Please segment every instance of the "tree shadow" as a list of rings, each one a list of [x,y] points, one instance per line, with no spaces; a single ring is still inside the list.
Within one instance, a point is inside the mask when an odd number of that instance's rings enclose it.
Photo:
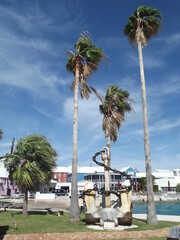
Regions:
[[[6,234],[9,228],[10,227],[6,225],[4,226],[0,226],[0,240],[2,240]]]
[[[136,218],[134,217],[132,218],[141,222],[147,223],[147,220]]]
[[[46,212],[38,211],[30,211],[29,210],[28,215],[47,215],[47,213]]]

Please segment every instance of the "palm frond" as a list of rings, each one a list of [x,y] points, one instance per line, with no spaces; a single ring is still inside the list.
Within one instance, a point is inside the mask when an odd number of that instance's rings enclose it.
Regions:
[[[91,91],[90,87],[87,84],[87,78],[91,77],[92,73],[98,70],[100,62],[107,59],[104,54],[101,48],[96,47],[93,43],[90,35],[87,31],[83,31],[80,35],[80,36],[77,42],[74,46],[76,51],[75,54],[71,51],[68,51],[68,60],[66,65],[66,69],[71,73],[76,74],[76,70],[78,70],[80,74],[79,75],[80,90],[80,94],[82,98],[88,98]],[[74,88],[75,84],[74,81],[70,89],[73,90]]]
[[[111,141],[116,141],[118,137],[118,132],[121,126],[121,124],[125,119],[125,117],[126,113],[131,112],[133,109],[132,105],[133,101],[129,98],[129,94],[126,90],[121,89],[116,85],[113,84],[109,86],[110,87],[106,90],[106,94],[105,97],[101,103],[102,103],[99,107],[100,112],[104,115],[103,122],[103,130],[105,134],[106,137],[110,136]]]
[[[104,97],[96,91],[96,89],[91,86],[90,87],[91,89],[94,93],[99,99],[101,102],[102,104],[104,101]]]
[[[40,184],[43,184],[48,181],[52,174],[52,170],[56,165],[55,159],[57,155],[56,151],[53,149],[45,137],[35,134],[19,140],[15,150],[13,154],[9,154],[5,156],[5,166],[9,173],[10,179],[16,182],[17,186],[24,191],[29,190],[37,189]]]
[[[145,46],[147,42],[148,41],[152,38],[151,37],[156,35],[159,31],[162,25],[161,19],[162,21],[162,15],[160,11],[159,11],[155,8],[143,6],[141,6],[137,8],[137,9],[129,19],[124,29],[124,33],[128,38],[131,45],[132,43],[132,45],[137,43],[137,39],[140,39],[142,41],[142,45],[144,45]],[[136,36],[141,33],[141,37],[139,38]],[[142,31],[137,32],[138,28],[142,29],[140,30]]]

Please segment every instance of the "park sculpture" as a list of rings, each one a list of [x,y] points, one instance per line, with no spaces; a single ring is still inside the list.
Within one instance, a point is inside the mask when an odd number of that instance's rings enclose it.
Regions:
[[[98,165],[104,167],[104,179],[105,181],[104,188],[99,189],[96,184],[92,182],[88,182],[85,186],[83,196],[86,223],[91,224],[99,223],[103,227],[108,229],[109,228],[117,227],[119,225],[132,225],[132,211],[131,213],[132,205],[131,199],[132,197],[131,180],[130,176],[123,172],[117,170],[110,167],[110,158],[109,149],[105,146],[101,151],[97,152],[93,157],[93,161]],[[122,175],[123,183],[117,188],[112,189],[110,186],[110,170],[116,173]],[[103,162],[98,162],[95,158],[100,155]]]

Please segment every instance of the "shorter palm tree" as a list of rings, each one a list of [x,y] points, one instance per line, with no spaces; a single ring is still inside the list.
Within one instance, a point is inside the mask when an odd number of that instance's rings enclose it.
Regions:
[[[37,134],[34,134],[24,138],[20,139],[17,144],[14,152],[5,156],[5,166],[9,174],[10,179],[13,180],[18,187],[20,191],[24,193],[23,206],[23,216],[28,216],[28,191],[35,191],[42,185],[46,185],[50,182],[52,174],[53,169],[56,165],[55,159],[57,155],[56,151],[52,148],[50,144],[45,137]]]
[[[118,132],[121,126],[121,124],[125,119],[125,114],[132,111],[133,110],[132,105],[134,101],[130,98],[129,97],[129,93],[126,91],[121,89],[116,85],[110,85],[108,89],[106,90],[106,94],[104,98],[100,94],[99,95],[95,89],[91,88],[99,99],[100,99],[101,103],[99,107],[100,113],[102,113],[104,117],[103,116],[103,121],[102,125],[105,136],[107,140],[107,147],[109,151],[108,150],[107,158],[104,159],[104,162],[107,167],[110,167],[111,163],[111,141],[116,142],[118,137]],[[106,191],[110,191],[110,177],[109,173],[110,172],[105,169],[105,189]],[[106,201],[106,207],[110,207],[110,194],[109,196],[107,193],[105,203]]]
[[[113,85],[110,85],[106,91],[106,93],[105,97],[101,96],[95,89],[91,87],[91,88],[98,98],[100,99],[101,103],[99,107],[100,113],[102,113],[104,117],[103,116],[103,121],[102,125],[105,136],[107,140],[107,147],[110,148],[110,143],[111,141],[116,142],[118,138],[118,132],[121,126],[121,124],[125,119],[126,112],[127,113],[133,111],[133,107],[132,106],[135,102],[133,99],[129,98],[129,94],[128,91],[121,89],[116,85],[112,84]]]

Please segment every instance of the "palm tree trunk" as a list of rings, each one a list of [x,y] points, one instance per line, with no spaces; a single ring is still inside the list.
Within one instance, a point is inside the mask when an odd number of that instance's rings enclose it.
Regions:
[[[78,158],[77,160],[78,144],[77,140],[78,138],[78,98],[79,80],[79,65],[77,62],[76,67],[76,77],[74,93],[74,111],[73,130],[73,148],[72,165],[72,169],[71,188],[71,196],[70,215],[70,222],[79,222],[80,220],[80,215],[78,199],[77,179],[77,166]]]
[[[110,167],[111,163],[110,165],[111,157],[111,147],[110,136],[108,136],[107,139],[107,145],[106,145],[109,151],[107,152],[108,156],[107,154],[107,159],[105,159],[104,164],[108,167]],[[104,167],[105,181],[105,191],[110,191],[110,171],[105,168]],[[110,194],[106,194],[105,199],[105,206],[106,208],[110,208],[111,207]]]
[[[23,202],[23,216],[26,217],[28,216],[28,192],[27,189],[24,193]]]
[[[140,69],[141,85],[142,101],[143,109],[143,113],[144,133],[144,138],[145,158],[146,171],[147,183],[147,222],[148,224],[157,225],[158,223],[157,217],[156,214],[153,189],[152,176],[151,164],[150,149],[149,139],[148,120],[147,106],[146,99],[146,92],[145,83],[144,68],[143,64],[142,47],[141,42],[139,39],[137,42],[138,47],[139,61]]]

